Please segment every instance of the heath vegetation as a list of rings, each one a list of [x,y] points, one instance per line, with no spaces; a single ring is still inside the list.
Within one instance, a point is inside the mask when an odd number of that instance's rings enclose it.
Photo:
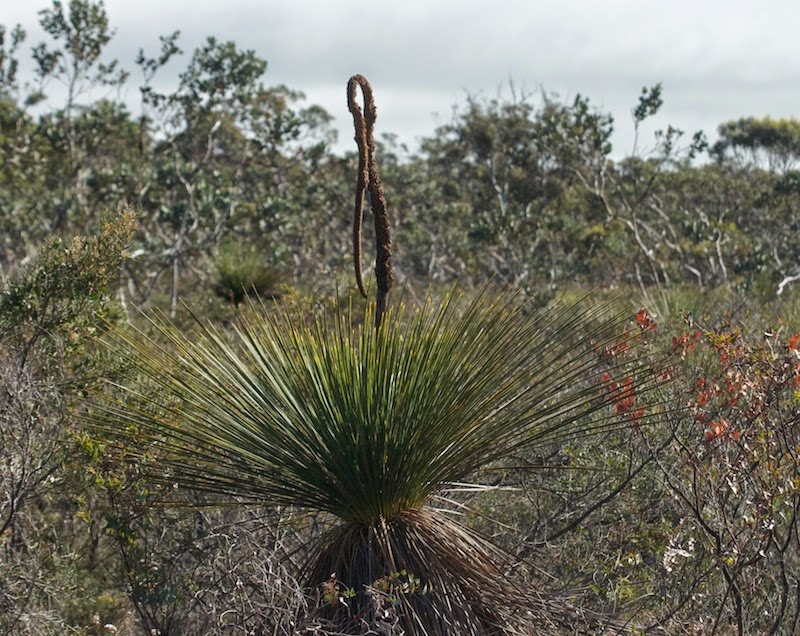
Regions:
[[[660,84],[632,96],[632,120],[618,124],[581,94],[568,102],[546,93],[468,99],[413,153],[377,125],[372,86],[356,74],[346,89],[358,144],[345,155],[332,152],[331,116],[290,87],[267,84],[267,64],[257,53],[214,38],[185,55],[177,32],[162,36],[160,51],[140,51],[132,68],[107,57],[113,29],[102,1],[55,1],[39,15],[47,40],[32,47],[33,73],[19,75],[27,35],[21,26],[0,30],[0,635],[207,634],[796,634],[800,626],[800,318],[800,171],[800,122],[753,117],[720,123],[717,142],[669,127],[626,156],[610,146],[615,125],[639,128],[663,106]],[[138,115],[108,89],[139,87]],[[167,66],[180,68],[175,86],[156,80]],[[67,87],[59,101],[45,99],[53,81]]]

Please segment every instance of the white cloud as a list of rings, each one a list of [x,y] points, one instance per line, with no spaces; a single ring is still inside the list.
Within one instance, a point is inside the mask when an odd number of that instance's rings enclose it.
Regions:
[[[789,1],[701,0],[658,3],[636,0],[541,0],[537,2],[510,0],[407,0],[399,1],[248,0],[107,0],[106,5],[117,36],[109,52],[130,66],[139,46],[155,53],[159,35],[181,29],[183,49],[190,51],[210,35],[235,40],[241,47],[252,48],[269,62],[267,81],[300,89],[335,115],[344,148],[350,140],[349,121],[343,94],[347,78],[357,71],[367,76],[375,87],[380,116],[378,126],[412,143],[417,136],[434,132],[434,111],[446,119],[454,102],[463,98],[465,91],[492,95],[511,77],[517,86],[535,90],[540,86],[569,97],[579,92],[615,115],[620,131],[616,142],[624,147],[630,140],[629,112],[641,87],[663,81],[665,105],[661,120],[691,130],[704,127],[709,133],[723,120],[746,115],[792,116],[800,100],[800,58],[796,50],[796,26],[800,21],[800,5]],[[23,22],[36,42],[41,36],[33,28],[38,10],[51,5],[47,0],[30,0],[24,3],[3,0],[5,24]]]

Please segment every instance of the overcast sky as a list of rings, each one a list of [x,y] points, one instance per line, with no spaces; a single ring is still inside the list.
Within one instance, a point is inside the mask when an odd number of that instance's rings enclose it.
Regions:
[[[800,112],[800,2],[784,0],[673,0],[669,3],[640,0],[482,0],[407,0],[363,2],[348,0],[107,0],[105,4],[116,34],[108,53],[133,70],[133,60],[140,46],[153,55],[158,51],[158,36],[180,29],[180,45],[188,53],[210,35],[253,49],[270,64],[265,81],[269,84],[283,83],[306,94],[308,102],[320,104],[335,116],[341,148],[352,146],[349,115],[344,98],[346,80],[354,73],[363,73],[373,84],[379,113],[377,132],[394,132],[413,149],[420,137],[432,134],[437,124],[448,122],[454,104],[462,103],[467,94],[491,97],[508,90],[509,78],[518,90],[535,93],[541,88],[570,100],[579,92],[616,119],[615,156],[629,151],[632,140],[630,113],[642,86],[663,82],[665,105],[656,125],[672,124],[689,132],[701,129],[712,135],[720,122],[747,115],[789,117]],[[52,5],[49,0],[0,0],[0,24],[20,23],[29,31],[28,46],[43,38],[37,27],[37,11]],[[126,91],[128,100],[139,100],[135,80]]]

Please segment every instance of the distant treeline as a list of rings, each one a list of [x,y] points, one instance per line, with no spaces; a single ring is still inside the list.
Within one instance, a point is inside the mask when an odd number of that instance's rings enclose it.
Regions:
[[[234,285],[289,286],[305,290],[329,289],[349,281],[349,230],[355,154],[333,155],[331,116],[318,106],[305,106],[300,92],[264,83],[268,63],[253,52],[210,37],[203,46],[184,56],[176,33],[161,37],[161,51],[139,52],[134,73],[104,54],[114,32],[102,3],[77,1],[40,11],[40,22],[51,39],[33,47],[34,75],[23,78],[17,73],[26,38],[23,28],[3,29],[0,39],[0,264],[6,273],[51,235],[66,237],[94,230],[103,212],[128,204],[138,213],[138,229],[124,271],[121,293],[138,304],[158,297],[172,303],[193,289]],[[744,119],[719,125],[720,141],[709,149],[702,134],[686,134],[671,127],[657,133],[648,153],[612,161],[610,140],[615,122],[580,95],[567,104],[547,95],[515,95],[509,100],[468,99],[414,154],[399,146],[391,134],[383,133],[377,154],[396,236],[396,274],[402,283],[460,280],[467,285],[491,278],[543,299],[571,284],[657,286],[688,284],[704,289],[725,284],[767,297],[785,289],[800,264],[800,243],[795,238],[800,220],[800,123],[794,120]],[[662,106],[661,86],[644,88],[626,125],[636,128]],[[142,116],[133,116],[122,101],[88,98],[134,82],[138,76]],[[174,89],[160,93],[153,80],[167,63],[184,65]],[[56,81],[68,87],[62,104],[41,114],[45,88]]]

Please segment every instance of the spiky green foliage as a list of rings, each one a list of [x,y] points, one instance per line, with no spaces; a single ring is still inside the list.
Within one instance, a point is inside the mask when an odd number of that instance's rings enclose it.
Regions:
[[[493,302],[488,292],[467,303],[451,296],[442,303],[390,311],[379,331],[368,327],[371,315],[354,317],[352,310],[304,321],[300,313],[255,311],[240,320],[230,335],[204,324],[190,337],[164,320],[153,321],[166,345],[139,334],[120,334],[119,348],[138,371],[138,380],[124,389],[128,397],[106,403],[97,413],[97,424],[109,432],[134,434],[137,446],[158,455],[158,480],[230,500],[324,511],[340,522],[310,553],[305,573],[309,583],[319,584],[335,572],[342,583],[357,590],[404,568],[433,588],[429,595],[408,595],[404,627],[412,633],[486,633],[490,626],[508,623],[498,608],[521,595],[501,575],[496,549],[429,505],[448,485],[469,480],[477,471],[528,445],[555,443],[571,436],[626,425],[609,406],[619,401],[620,393],[608,389],[607,380],[623,373],[603,351],[618,343],[627,314],[611,313],[608,304],[578,303],[536,313],[507,296]],[[644,365],[624,369],[638,393],[645,392],[650,373]]]
[[[218,256],[215,262],[214,290],[216,294],[225,300],[239,306],[249,295],[264,297],[275,296],[278,290],[278,275],[276,271],[265,263],[264,259],[252,248],[243,246],[231,241],[223,244],[220,248]]]

